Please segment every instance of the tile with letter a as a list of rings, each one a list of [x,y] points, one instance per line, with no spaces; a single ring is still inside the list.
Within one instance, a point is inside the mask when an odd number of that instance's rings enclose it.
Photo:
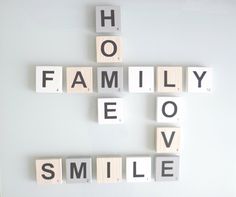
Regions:
[[[97,63],[115,63],[122,62],[123,57],[122,52],[123,51],[121,37],[119,36],[97,36],[96,39],[96,49]]]
[[[62,182],[62,159],[58,158],[59,159],[37,159],[36,162],[36,175],[37,183],[40,184],[61,184]]]

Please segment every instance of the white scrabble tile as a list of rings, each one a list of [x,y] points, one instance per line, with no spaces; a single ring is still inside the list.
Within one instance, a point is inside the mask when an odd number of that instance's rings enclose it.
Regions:
[[[96,166],[97,164],[97,182],[100,183],[117,183],[122,181],[122,158],[120,157],[100,157],[95,161],[97,161]]]
[[[156,130],[156,152],[159,153],[165,153],[178,154],[180,150],[180,128],[174,127],[158,127]]]
[[[124,121],[124,112],[123,99],[121,98],[99,98],[98,101],[98,120],[99,124],[122,124]]]
[[[129,92],[136,93],[150,93],[154,92],[154,67],[136,66],[138,67],[129,67],[128,70],[128,78]]]
[[[183,112],[182,98],[180,97],[157,97],[157,122],[160,123],[179,123],[181,122],[182,110]]]
[[[151,180],[151,157],[127,157],[126,160],[126,178],[127,182],[150,182]]]
[[[62,93],[62,67],[58,66],[37,66],[36,69],[36,92],[43,93]]]
[[[119,36],[97,36],[96,39],[96,47],[97,63],[113,63],[122,62],[123,57],[122,56],[123,51],[121,37]]]
[[[61,184],[62,182],[62,161],[59,157],[58,159],[40,159],[36,160],[36,175],[37,183],[40,184]]]
[[[161,66],[157,68],[157,91],[163,93],[178,93],[182,92],[183,81],[182,78],[182,67],[178,66],[174,67],[166,66]]]
[[[212,68],[206,67],[188,67],[187,70],[187,91],[190,92],[208,93],[212,92]]]

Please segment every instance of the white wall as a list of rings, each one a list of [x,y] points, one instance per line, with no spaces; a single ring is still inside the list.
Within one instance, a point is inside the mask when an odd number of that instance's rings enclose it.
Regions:
[[[85,197],[100,196],[153,196],[166,197],[179,196],[183,197],[214,196],[236,196],[236,191],[235,126],[235,104],[236,96],[234,86],[236,82],[235,74],[236,70],[236,60],[235,56],[236,46],[236,1],[231,0],[178,0],[132,1],[56,0],[21,0],[0,0],[0,7],[0,116],[0,151],[2,192],[4,197],[25,196],[29,197],[56,196],[81,196]],[[36,184],[34,160],[39,157],[61,157],[87,155],[119,154],[123,155],[142,154],[155,155],[154,130],[157,125],[155,121],[155,99],[158,94],[131,94],[126,91],[119,95],[125,99],[126,106],[126,120],[123,126],[102,126],[97,123],[97,115],[96,104],[98,97],[105,96],[95,93],[91,95],[47,94],[35,94],[35,65],[47,64],[62,65],[89,65],[96,66],[95,57],[95,32],[94,9],[97,4],[108,4],[121,5],[122,17],[122,34],[124,45],[124,67],[131,65],[200,65],[214,67],[214,94],[183,94],[185,105],[180,171],[180,181],[162,183],[158,182],[129,184],[125,183],[119,184],[100,185],[95,182],[91,184],[69,184],[42,186]]]

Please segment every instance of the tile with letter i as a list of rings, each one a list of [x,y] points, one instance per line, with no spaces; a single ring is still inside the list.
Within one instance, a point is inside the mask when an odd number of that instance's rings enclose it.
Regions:
[[[117,183],[122,181],[122,158],[120,157],[98,157],[97,160],[96,164],[97,166],[97,182],[100,183]]]

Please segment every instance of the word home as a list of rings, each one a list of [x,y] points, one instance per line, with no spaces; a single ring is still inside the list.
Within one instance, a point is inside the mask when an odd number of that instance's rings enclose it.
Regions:
[[[159,93],[180,93],[184,91],[183,84],[186,84],[186,91],[191,92],[212,92],[212,69],[208,67],[185,67],[177,66],[173,67],[169,66],[157,66],[155,75],[155,67],[147,66],[133,66],[128,68],[128,91],[131,93],[151,93],[155,92],[155,88]],[[36,92],[43,93],[62,93],[63,81],[63,67],[59,66],[36,66]],[[94,82],[93,71],[96,68],[90,67],[76,67],[66,67],[66,81],[67,93],[91,93],[95,91],[93,86]],[[123,87],[124,75],[124,71],[123,67],[96,67],[97,81],[97,93],[112,93],[124,91]],[[186,69],[186,76],[183,81],[183,70]]]
[[[112,157],[96,157],[96,183],[119,183],[123,181],[123,176],[122,157],[118,156]],[[66,183],[90,183],[92,180],[93,174],[95,170],[92,169],[92,158],[90,157],[82,158],[69,158],[65,160],[65,165]],[[147,156],[135,156],[131,157],[126,157],[126,181],[131,183],[134,182],[150,182],[152,179],[152,161],[151,157]],[[40,159],[36,160],[36,178],[38,184],[60,184],[63,182],[62,173],[62,158],[56,158],[54,159]],[[156,156],[155,159],[155,181],[177,181],[179,177],[179,156]]]

